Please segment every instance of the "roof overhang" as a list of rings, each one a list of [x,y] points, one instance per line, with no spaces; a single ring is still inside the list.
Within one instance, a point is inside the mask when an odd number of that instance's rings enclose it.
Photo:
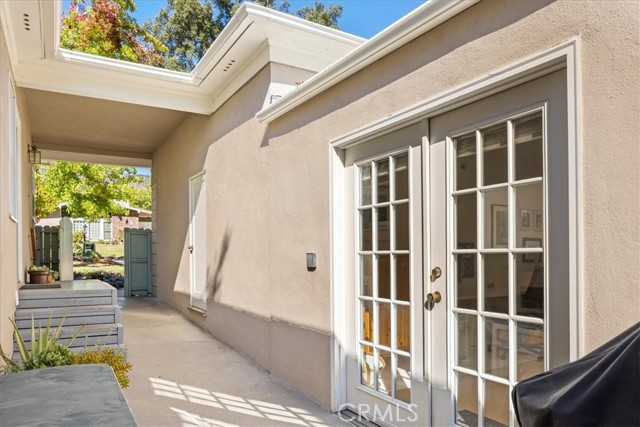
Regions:
[[[250,3],[244,3],[191,73],[181,73],[72,51],[58,47],[62,12],[62,0],[0,1],[0,8],[16,84],[22,87],[203,114],[212,114],[254,75],[269,62],[277,62],[315,72],[320,71],[361,45],[365,39],[309,22],[296,17]]]
[[[480,0],[431,0],[422,5],[375,36],[347,55],[343,57],[305,82],[296,89],[262,110],[256,114],[257,119],[264,123],[271,123],[299,106],[397,49],[413,40],[475,4]]]

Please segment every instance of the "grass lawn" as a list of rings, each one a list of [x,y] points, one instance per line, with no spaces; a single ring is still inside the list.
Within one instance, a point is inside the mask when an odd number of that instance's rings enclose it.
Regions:
[[[101,256],[105,258],[116,258],[124,256],[124,244],[110,245],[112,244],[96,244],[96,251]]]
[[[94,262],[84,263],[79,262],[75,261],[73,269],[74,273],[86,274],[90,272],[100,271],[104,271],[106,272],[124,274],[124,265],[118,265],[102,263],[92,263]]]

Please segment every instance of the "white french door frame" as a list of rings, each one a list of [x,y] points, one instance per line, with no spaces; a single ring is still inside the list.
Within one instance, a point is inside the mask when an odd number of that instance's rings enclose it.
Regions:
[[[582,223],[583,213],[581,189],[582,185],[581,123],[580,70],[580,41],[576,37],[500,70],[396,113],[392,117],[376,121],[332,140],[329,145],[330,158],[331,266],[331,311],[332,345],[331,358],[332,410],[337,411],[346,403],[347,389],[347,353],[351,344],[348,339],[347,311],[352,302],[346,300],[346,285],[352,281],[347,274],[347,239],[352,238],[347,229],[347,220],[345,212],[345,196],[352,191],[345,188],[346,171],[344,162],[346,149],[365,143],[372,139],[429,119],[438,115],[559,70],[566,69],[568,171],[569,181],[568,196],[569,234],[569,303],[570,359],[574,360],[584,355],[583,330],[583,252]],[[424,181],[423,197],[428,201],[428,181]],[[426,137],[423,143],[423,159],[428,162],[428,151],[424,147],[427,142]],[[430,271],[431,267],[427,261],[423,266],[425,272]],[[430,357],[430,348],[425,348],[425,357]],[[428,251],[424,250],[423,257],[428,260]],[[429,342],[427,333],[425,329],[425,342]],[[428,209],[425,204],[425,222]],[[430,239],[428,233],[424,237]]]

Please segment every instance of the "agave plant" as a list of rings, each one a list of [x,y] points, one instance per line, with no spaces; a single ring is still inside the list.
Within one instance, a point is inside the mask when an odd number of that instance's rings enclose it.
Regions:
[[[5,363],[4,373],[10,373],[25,370],[35,369],[43,367],[68,365],[73,363],[73,356],[69,347],[75,340],[82,329],[81,327],[67,344],[63,345],[58,342],[62,331],[62,326],[66,318],[62,318],[57,328],[52,333],[51,328],[51,316],[49,317],[46,329],[44,329],[39,324],[37,332],[32,314],[31,325],[31,350],[28,349],[26,344],[20,333],[16,323],[11,319],[9,319],[13,326],[16,338],[17,345],[20,357],[20,361],[16,362],[6,355],[0,344],[0,356]]]

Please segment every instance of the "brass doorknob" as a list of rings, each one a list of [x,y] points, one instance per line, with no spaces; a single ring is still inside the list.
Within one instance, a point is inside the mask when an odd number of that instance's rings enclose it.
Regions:
[[[442,296],[440,292],[439,291],[435,291],[435,292],[427,294],[427,302],[435,304],[441,302],[442,298]]]

